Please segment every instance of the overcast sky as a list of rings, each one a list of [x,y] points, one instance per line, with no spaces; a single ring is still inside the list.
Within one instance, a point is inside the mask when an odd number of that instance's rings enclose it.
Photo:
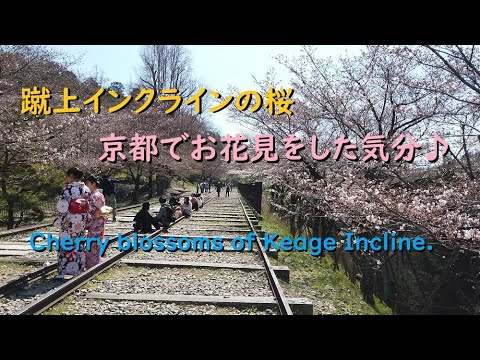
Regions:
[[[301,47],[296,45],[189,45],[187,47],[191,53],[194,76],[207,86],[207,90],[215,90],[223,96],[237,94],[230,94],[228,90],[229,86],[233,86],[242,91],[256,89],[253,78],[262,79],[270,68],[275,68],[277,76],[284,89],[290,87],[290,75],[274,58],[278,53],[292,56],[299,55]],[[94,73],[95,68],[102,72],[109,82],[117,81],[127,84],[135,81],[140,62],[140,45],[51,45],[52,48],[61,50],[68,54],[81,57],[81,61],[72,70],[79,70],[83,73]],[[318,46],[318,56],[336,58],[346,52],[350,54],[357,54],[362,46],[328,45]],[[242,132],[242,126],[228,122],[227,118],[228,110],[224,110],[212,115],[212,121],[222,134]]]

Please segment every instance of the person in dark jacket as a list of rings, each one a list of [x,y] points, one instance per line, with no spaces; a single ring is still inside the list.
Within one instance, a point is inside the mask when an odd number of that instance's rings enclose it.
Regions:
[[[180,205],[179,201],[177,199],[174,195],[171,195],[171,197],[169,201],[169,204],[172,209],[177,205]]]
[[[150,203],[146,202],[142,204],[142,208],[135,216],[133,221],[134,225],[134,232],[151,233],[152,231],[152,225],[158,230],[160,229],[160,225],[157,219],[156,219],[149,213]]]
[[[167,204],[166,199],[162,197],[162,198],[159,199],[161,206],[157,215],[155,218],[158,222],[162,224],[164,233],[165,231],[166,233],[169,226],[170,226],[170,222],[176,221],[173,217],[173,212],[169,205]]]

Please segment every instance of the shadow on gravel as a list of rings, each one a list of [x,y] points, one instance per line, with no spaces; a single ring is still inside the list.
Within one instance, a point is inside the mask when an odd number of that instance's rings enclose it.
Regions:
[[[59,280],[55,280],[53,277],[48,279],[44,279],[40,282],[35,282],[27,285],[5,296],[5,298],[9,300],[34,298],[35,296],[43,294],[62,285],[66,283],[70,279]]]

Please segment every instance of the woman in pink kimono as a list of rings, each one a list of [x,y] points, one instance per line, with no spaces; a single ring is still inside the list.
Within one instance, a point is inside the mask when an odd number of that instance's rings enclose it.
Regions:
[[[65,238],[71,238],[75,247],[76,237],[85,237],[85,231],[89,221],[90,190],[81,180],[83,176],[83,172],[77,168],[70,168],[67,172],[67,180],[57,203],[58,216],[54,224],[60,227],[59,234],[60,241]],[[63,279],[65,275],[78,275],[84,270],[85,262],[84,243],[77,249],[75,248],[71,251],[60,249],[58,253],[58,274],[55,279]]]
[[[90,212],[91,220],[88,230],[88,238],[99,238],[103,243],[104,239],[104,232],[108,213],[103,213],[101,208],[105,206],[105,199],[101,189],[98,188],[99,184],[99,180],[93,175],[86,178],[86,184],[91,192]],[[86,250],[86,270],[96,265],[100,262],[99,247],[98,243],[92,243],[90,251]]]

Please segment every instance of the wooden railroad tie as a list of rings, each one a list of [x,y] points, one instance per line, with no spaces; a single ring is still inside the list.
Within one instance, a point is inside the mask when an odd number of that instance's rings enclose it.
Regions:
[[[274,297],[256,297],[234,296],[215,296],[193,295],[178,295],[156,294],[126,294],[106,293],[92,292],[85,295],[86,299],[123,301],[146,301],[170,303],[205,304],[212,304],[216,306],[246,307],[267,308],[277,307],[277,303]],[[307,299],[301,298],[287,298],[287,302],[295,313],[305,315],[313,315],[313,303]]]

